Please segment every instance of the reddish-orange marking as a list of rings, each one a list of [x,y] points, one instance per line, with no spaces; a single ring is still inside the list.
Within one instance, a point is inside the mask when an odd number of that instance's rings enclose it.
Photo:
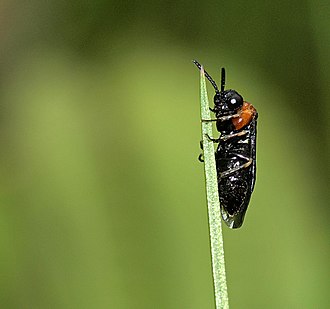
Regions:
[[[237,114],[239,114],[239,117],[232,118],[232,122],[235,128],[235,130],[239,130],[250,123],[252,120],[256,113],[256,109],[249,103],[248,102],[244,102],[242,107],[238,110]]]

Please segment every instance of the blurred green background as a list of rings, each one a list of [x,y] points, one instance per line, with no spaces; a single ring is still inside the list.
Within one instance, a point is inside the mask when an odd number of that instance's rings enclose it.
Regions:
[[[190,60],[198,59],[215,79],[219,80],[221,65],[227,68],[227,87],[236,89],[258,109],[258,170],[256,187],[242,229],[230,230],[224,226],[224,235],[228,285],[231,308],[329,308],[329,214],[329,201],[330,3],[324,0],[282,1],[209,1],[202,3],[187,1],[4,1],[0,5],[0,42],[1,46],[0,95],[1,190],[0,225],[0,308],[164,308],[195,309],[214,308],[203,169],[198,161],[200,133],[199,110],[199,73]],[[213,97],[213,90],[209,85],[209,97]]]

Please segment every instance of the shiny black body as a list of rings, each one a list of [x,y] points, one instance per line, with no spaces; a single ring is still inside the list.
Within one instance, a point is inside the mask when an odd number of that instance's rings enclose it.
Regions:
[[[241,226],[253,191],[256,177],[256,117],[244,128],[248,133],[242,136],[233,137],[227,140],[220,140],[215,155],[217,168],[219,195],[222,216],[227,225],[232,228],[237,228]],[[222,136],[236,133],[236,130],[220,130]],[[247,167],[243,167],[235,171],[235,168],[246,164],[248,159],[252,159],[251,164]]]
[[[250,122],[246,124],[243,128],[236,130],[233,124],[233,118],[237,117],[237,113],[243,105],[243,98],[234,90],[224,90],[225,82],[225,72],[222,68],[221,92],[218,88],[216,84],[206,71],[205,75],[214,87],[216,92],[214,99],[214,109],[211,111],[215,113],[217,130],[221,133],[220,137],[212,140],[218,144],[215,156],[218,179],[218,184],[221,214],[226,224],[231,228],[238,228],[242,225],[244,218],[254,187],[256,176],[256,140],[257,115],[256,111]],[[196,61],[193,61],[200,70],[202,66]]]

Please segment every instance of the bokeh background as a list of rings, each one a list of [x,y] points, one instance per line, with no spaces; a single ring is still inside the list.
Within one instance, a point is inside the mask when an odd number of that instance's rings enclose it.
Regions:
[[[198,162],[200,133],[199,110],[199,73],[190,60],[198,59],[215,79],[219,80],[221,65],[227,68],[227,87],[236,89],[258,109],[258,170],[256,187],[242,229],[232,231],[223,226],[230,302],[232,308],[329,308],[329,214],[329,198],[330,6],[327,0],[259,1],[209,1],[202,3],[187,1],[28,1],[2,0],[0,6],[0,176],[1,203],[0,212],[0,308],[106,308],[127,309],[152,308],[195,309],[214,308],[205,197],[203,165]],[[209,87],[210,99],[214,89]]]

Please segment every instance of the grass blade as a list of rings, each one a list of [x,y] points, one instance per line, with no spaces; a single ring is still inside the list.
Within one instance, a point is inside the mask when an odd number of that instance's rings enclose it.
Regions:
[[[224,253],[224,248],[222,232],[218,187],[216,167],[213,142],[208,139],[207,135],[212,136],[212,122],[208,122],[202,121],[202,134],[205,174],[208,211],[209,227],[211,249],[212,265],[214,288],[216,309],[225,309],[229,308],[225,268]],[[206,120],[212,119],[211,118],[206,88],[205,75],[202,67],[201,74],[200,88],[201,94],[201,119]]]

